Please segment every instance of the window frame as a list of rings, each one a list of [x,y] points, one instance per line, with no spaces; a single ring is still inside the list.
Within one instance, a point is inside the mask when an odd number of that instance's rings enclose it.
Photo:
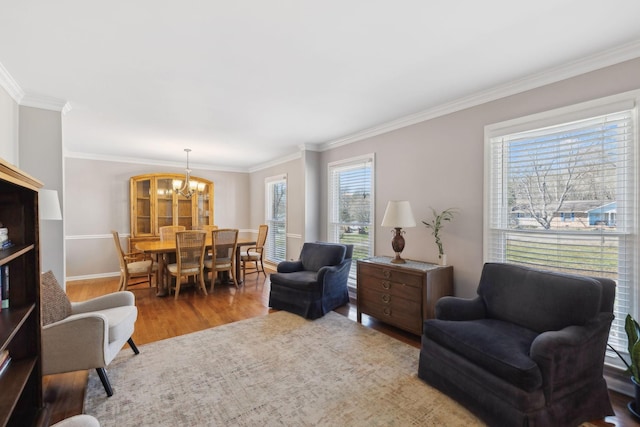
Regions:
[[[365,257],[370,257],[374,255],[375,247],[375,152],[328,163],[327,168],[327,230],[326,228],[327,241],[336,243],[340,243],[339,230],[343,223],[334,221],[339,210],[339,200],[335,200],[333,188],[337,185],[334,181],[335,173],[351,169],[355,169],[360,165],[369,165],[370,171],[370,205],[368,229],[368,255]],[[356,248],[354,246],[354,255],[349,276],[348,285],[351,291],[355,292],[357,281],[357,259],[363,259],[358,257]]]
[[[286,260],[287,252],[287,236],[286,232],[287,228],[288,194],[288,189],[287,174],[283,174],[265,178],[265,222],[269,227],[269,231],[265,247],[265,260],[272,263],[276,264],[282,261]],[[284,226],[284,248],[279,248],[283,250],[283,258],[277,258],[275,241],[279,233],[276,232],[277,229],[274,225],[274,223],[271,200],[272,202],[272,187],[280,183],[284,183],[285,187],[285,218],[282,225]]]

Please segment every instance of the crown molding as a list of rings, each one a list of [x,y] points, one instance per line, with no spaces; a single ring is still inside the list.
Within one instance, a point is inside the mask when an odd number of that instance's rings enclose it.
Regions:
[[[18,105],[26,94],[24,92],[18,84],[9,73],[4,66],[0,62],[0,87],[4,88],[5,90]]]
[[[249,173],[253,173],[288,162],[294,160],[298,159],[302,157],[302,150],[292,154],[272,161],[266,162],[250,168],[248,170]]]
[[[22,100],[19,104],[23,106],[31,107],[49,110],[61,112],[62,114],[66,114],[71,110],[71,106],[67,101],[52,97],[41,95],[26,94],[22,99]]]
[[[563,64],[522,78],[439,105],[429,109],[366,129],[359,132],[318,145],[321,151],[325,151],[412,125],[499,99],[520,93],[603,68],[640,57],[640,39],[639,39],[599,53]]]
[[[103,161],[111,162],[137,164],[152,166],[160,166],[184,169],[187,164],[181,160],[175,161],[167,161],[116,156],[107,155],[92,153],[76,152],[64,149],[63,158],[70,158]],[[190,162],[190,169],[196,169],[210,171],[245,173],[249,172],[249,169],[209,165]]]

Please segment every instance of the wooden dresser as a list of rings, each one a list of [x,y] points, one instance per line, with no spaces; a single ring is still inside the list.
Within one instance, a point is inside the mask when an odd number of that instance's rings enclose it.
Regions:
[[[359,323],[363,313],[417,335],[421,335],[423,320],[435,317],[435,304],[440,297],[453,294],[453,267],[408,260],[405,264],[391,264],[391,257],[375,257],[357,261],[357,319]]]

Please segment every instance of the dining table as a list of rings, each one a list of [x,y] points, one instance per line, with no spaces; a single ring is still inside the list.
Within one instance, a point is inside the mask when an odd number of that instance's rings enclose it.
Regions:
[[[134,246],[138,251],[156,256],[158,261],[158,275],[156,279],[157,285],[157,296],[164,296],[168,295],[168,289],[166,288],[164,275],[166,255],[171,254],[175,254],[176,250],[176,241],[173,239],[163,241],[159,240],[137,241]],[[252,246],[256,244],[255,239],[238,237],[235,259],[235,270],[234,274],[237,281],[238,285],[242,285],[243,279],[241,276],[241,247],[246,246]],[[212,247],[212,237],[208,234],[205,244],[205,248],[208,252]]]

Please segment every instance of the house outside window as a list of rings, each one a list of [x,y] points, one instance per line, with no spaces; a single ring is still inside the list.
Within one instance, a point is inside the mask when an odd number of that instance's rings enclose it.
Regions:
[[[638,109],[640,90],[489,126],[485,130],[485,177],[484,262],[505,262],[551,270],[613,279],[617,284],[614,312],[615,317],[610,333],[609,343],[620,352],[626,353],[627,349],[624,321],[626,314],[638,315],[638,256],[639,252],[638,223]],[[617,364],[617,358],[611,357],[608,362]]]
[[[287,201],[287,179],[285,175],[270,177],[265,179],[265,222],[269,227],[265,249],[265,260],[276,264],[286,260],[286,223]]]
[[[374,154],[367,155],[338,162],[333,162],[328,165],[328,230],[327,235],[330,242],[354,245],[353,258],[349,280],[349,286],[353,292],[356,286],[356,260],[373,256],[374,228]]]

